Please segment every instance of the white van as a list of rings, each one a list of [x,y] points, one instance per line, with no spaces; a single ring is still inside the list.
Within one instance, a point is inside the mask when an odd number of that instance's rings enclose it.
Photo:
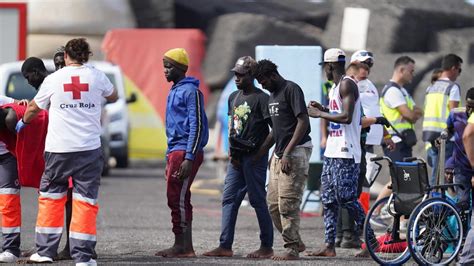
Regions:
[[[89,64],[104,72],[118,90],[119,98],[115,103],[110,103],[105,106],[105,116],[102,120],[103,126],[103,130],[101,138],[104,148],[105,161],[104,170],[104,175],[108,174],[109,166],[109,156],[115,157],[117,162],[117,167],[127,167],[128,163],[128,146],[129,126],[127,102],[131,102],[136,101],[136,96],[132,94],[128,101],[125,98],[125,93],[123,79],[121,71],[119,67],[108,62],[96,61],[90,61]],[[31,100],[37,92],[24,78],[21,72],[21,66],[24,61],[18,61],[0,65],[0,95],[5,95],[17,99],[26,99]],[[54,71],[54,64],[52,60],[43,60],[47,69],[52,72]]]

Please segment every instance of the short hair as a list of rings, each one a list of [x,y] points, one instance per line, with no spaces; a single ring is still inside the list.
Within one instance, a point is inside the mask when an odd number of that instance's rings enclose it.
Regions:
[[[394,69],[398,68],[398,67],[403,65],[407,65],[411,63],[415,64],[415,60],[408,56],[402,56],[398,58],[397,58],[394,64]]]
[[[268,77],[272,74],[279,74],[277,65],[275,64],[271,61],[267,59],[263,59],[263,60],[258,61],[257,65],[253,68],[252,72],[252,76],[253,76],[257,79],[264,77]]]
[[[69,57],[70,57],[74,60],[75,60],[79,63],[85,63],[89,60],[89,56],[93,54],[90,50],[90,47],[88,43],[85,38],[75,38],[77,39],[72,39],[68,41],[65,47],[65,51]]]
[[[469,99],[474,100],[474,87],[472,87],[467,91],[466,96],[466,100]]]
[[[432,84],[438,80],[440,76],[443,71],[444,70],[437,68],[439,69],[434,69],[431,76],[431,84]]]
[[[40,72],[45,72],[47,71],[43,61],[40,59],[36,57],[30,57],[26,59],[22,65],[21,70],[21,71],[23,75],[26,73],[35,71]]]
[[[64,57],[65,48],[64,46],[60,46],[55,52],[53,56],[53,59],[58,56],[62,56]]]
[[[449,70],[453,67],[455,67],[459,66],[463,62],[462,58],[461,58],[455,54],[449,54],[445,56],[444,56],[442,60],[441,66],[444,71]]]

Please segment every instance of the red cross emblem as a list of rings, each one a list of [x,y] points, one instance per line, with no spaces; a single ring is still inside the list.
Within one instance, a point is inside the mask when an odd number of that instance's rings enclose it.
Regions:
[[[81,92],[89,91],[89,85],[86,83],[80,83],[80,77],[78,76],[72,76],[71,79],[72,83],[66,84],[64,84],[64,91],[67,92],[72,92],[72,95],[74,100],[81,99]]]

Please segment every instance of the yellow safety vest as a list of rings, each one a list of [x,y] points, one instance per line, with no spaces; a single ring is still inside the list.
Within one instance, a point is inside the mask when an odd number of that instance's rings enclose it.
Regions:
[[[446,121],[449,115],[449,96],[451,91],[456,83],[448,80],[438,80],[431,86],[427,88],[426,92],[424,109],[423,130],[423,141],[428,142],[432,142],[438,138],[440,134],[447,126]]]
[[[396,82],[389,81],[385,86],[382,92],[381,97],[379,101],[381,108],[381,112],[385,118],[389,121],[396,130],[401,133],[405,130],[414,128],[414,125],[402,117],[401,113],[395,108],[391,108],[386,105],[384,99],[385,94],[390,87],[395,87],[401,90],[401,88]],[[411,97],[407,94],[405,95],[402,91],[408,107],[410,110],[414,110],[414,103]],[[396,134],[392,128],[387,128],[388,132],[393,135]]]

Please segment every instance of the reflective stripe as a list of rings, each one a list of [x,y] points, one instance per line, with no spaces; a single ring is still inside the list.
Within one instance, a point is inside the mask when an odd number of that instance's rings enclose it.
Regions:
[[[96,199],[89,198],[85,197],[78,193],[73,193],[73,199],[76,200],[83,201],[88,203],[92,205],[96,205],[98,202],[98,200]]]
[[[36,227],[63,227],[64,223],[64,209],[67,198],[67,195],[59,199],[55,199],[44,197],[41,195],[38,200],[39,205],[38,208],[38,213]],[[52,193],[55,194],[61,194],[59,193]]]
[[[73,199],[73,207],[72,218],[70,227],[70,231],[87,234],[94,235],[96,234],[96,219],[98,211],[98,205],[94,205],[87,203],[89,202]]]
[[[40,193],[40,197],[56,200],[60,199],[67,196],[67,190],[66,192],[58,193],[41,192]]]
[[[426,117],[425,119],[424,117],[424,122],[433,122],[446,123],[446,119],[442,118],[434,117]]]
[[[38,227],[38,225],[35,229],[36,233],[45,234],[62,234],[63,229],[62,225],[61,227]]]
[[[97,239],[96,235],[87,234],[75,232],[71,231],[69,235],[70,235],[70,238],[78,239],[80,240],[93,241],[97,241]]]
[[[20,233],[20,231],[21,227],[2,227],[2,232],[3,234],[7,234]]]
[[[12,188],[0,188],[0,194],[4,195],[13,194],[20,194],[20,189]]]

